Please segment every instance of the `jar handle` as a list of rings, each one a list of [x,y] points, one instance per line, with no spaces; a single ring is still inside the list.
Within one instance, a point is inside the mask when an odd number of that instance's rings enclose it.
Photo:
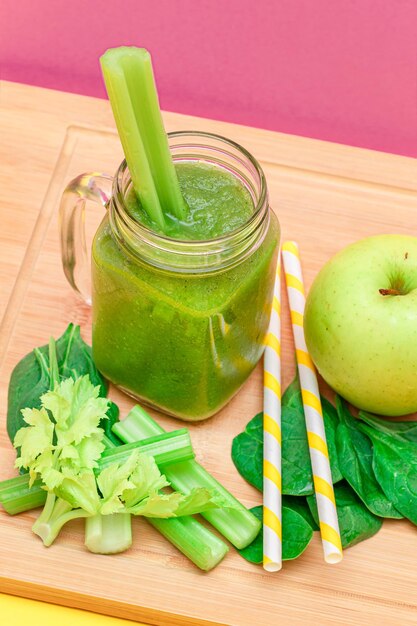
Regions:
[[[74,290],[87,304],[91,305],[91,270],[89,266],[89,256],[87,252],[85,230],[85,205],[87,200],[91,200],[100,204],[105,208],[111,196],[113,179],[110,175],[94,172],[80,175],[71,181],[64,190],[61,200],[59,212],[60,220],[61,255],[63,268],[66,278]]]

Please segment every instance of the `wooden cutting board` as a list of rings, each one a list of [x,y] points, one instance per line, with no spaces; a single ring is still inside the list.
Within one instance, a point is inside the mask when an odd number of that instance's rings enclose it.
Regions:
[[[416,528],[406,521],[386,521],[379,535],[347,551],[343,562],[336,566],[324,565],[318,534],[300,559],[286,563],[279,574],[266,574],[260,567],[247,563],[232,549],[223,563],[207,575],[199,571],[142,520],[134,520],[134,548],[119,556],[90,555],[83,547],[82,523],[68,524],[53,547],[46,549],[29,530],[34,518],[33,511],[13,518],[0,511],[0,591],[21,595],[154,624],[231,624],[241,626],[285,624],[417,624],[417,601]],[[46,342],[50,335],[59,336],[69,321],[80,323],[86,340],[90,335],[90,310],[73,295],[60,267],[57,215],[60,192],[72,177],[86,170],[114,172],[122,156],[106,101],[5,83],[1,87],[1,173],[2,191],[0,245],[1,310],[9,298],[0,332],[1,371],[0,376],[0,480],[13,475],[14,454],[5,432],[5,409],[9,374],[17,360],[35,346]],[[272,206],[281,222],[284,238],[296,239],[300,243],[305,281],[309,285],[322,264],[341,247],[365,235],[394,232],[417,234],[417,165],[415,160],[249,128],[166,113],[167,130],[196,128],[226,135],[247,147],[260,161],[266,173]],[[190,428],[199,461],[248,506],[260,503],[260,495],[242,480],[230,460],[231,439],[262,406],[261,370],[259,366],[236,398],[215,418]],[[293,376],[293,351],[287,306],[283,308],[284,335],[283,340],[284,386]],[[86,227],[91,235],[102,214],[99,208],[91,204]],[[114,389],[110,393],[125,414],[133,402]],[[178,427],[177,421],[154,414],[167,429]],[[21,263],[15,288],[12,284]],[[37,217],[30,241],[28,237]]]

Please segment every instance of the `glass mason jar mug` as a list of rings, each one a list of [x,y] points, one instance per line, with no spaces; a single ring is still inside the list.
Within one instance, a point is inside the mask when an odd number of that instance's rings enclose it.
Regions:
[[[186,162],[206,163],[226,170],[238,178],[250,193],[253,203],[253,214],[242,226],[218,238],[207,240],[178,240],[156,233],[133,219],[127,210],[126,199],[133,186],[124,160],[113,178],[100,174],[82,175],[67,186],[61,204],[61,239],[64,270],[71,285],[87,300],[85,236],[82,228],[85,199],[93,199],[105,205],[106,213],[95,235],[92,247],[92,289],[93,357],[101,373],[117,386],[143,403],[185,420],[202,420],[219,411],[241,387],[262,355],[270,315],[280,231],[278,221],[269,206],[265,176],[259,164],[244,148],[220,136],[197,132],[169,133],[170,150],[175,163]]]

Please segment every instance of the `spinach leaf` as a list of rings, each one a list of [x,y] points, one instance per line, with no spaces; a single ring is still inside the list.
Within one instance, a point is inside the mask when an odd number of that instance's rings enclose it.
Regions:
[[[340,469],[337,451],[336,438],[337,429],[339,421],[337,412],[335,408],[325,397],[321,396],[321,401],[327,442],[330,462],[331,471],[333,483],[337,483],[344,479]]]
[[[304,415],[295,409],[282,407],[281,425],[282,435],[282,488],[284,494],[295,495],[306,495],[313,492],[312,472],[305,426]],[[237,435],[232,441],[232,459],[241,476],[261,492],[263,491],[263,413],[258,413],[247,425],[244,432]]]
[[[362,423],[359,426],[360,430],[369,436],[373,444],[373,467],[376,478],[388,499],[392,502],[396,509],[411,521],[417,525],[417,446],[415,442],[401,440],[376,430]]]
[[[99,427],[103,429],[107,438],[111,440],[115,445],[122,445],[123,443],[116,434],[112,431],[112,427],[115,423],[119,422],[119,407],[113,401],[109,400],[109,407],[106,413],[107,417],[108,418],[100,420]]]
[[[263,413],[258,413],[255,417],[250,420],[246,426],[244,432],[240,433],[233,439],[232,446],[232,459],[241,476],[261,492],[263,491]]]
[[[245,548],[238,551],[240,555],[248,561],[257,564],[261,564],[263,561],[263,527],[262,525],[258,534],[251,544],[250,544]],[[249,509],[262,523],[263,521],[263,506],[256,506]]]
[[[302,403],[301,391],[298,373],[296,373],[295,377],[291,383],[288,386],[283,395],[282,400],[282,404],[285,406],[298,409],[300,405],[300,399]]]
[[[22,359],[15,367],[11,375],[8,394],[7,430],[10,439],[13,443],[17,431],[22,427],[26,426],[21,413],[22,408],[41,408],[40,397],[50,389],[51,383],[49,356],[49,345],[45,345],[40,348],[36,348]],[[63,334],[56,342],[56,350],[60,378],[72,377],[74,380],[79,377],[88,374],[93,385],[100,385],[100,396],[105,397],[107,390],[107,383],[98,371],[94,364],[91,353],[91,349],[82,339],[80,333],[80,327],[71,323]]]
[[[75,380],[80,377],[88,374],[91,382],[95,386],[100,385],[100,396],[105,397],[107,393],[108,385],[97,369],[93,360],[91,347],[85,343],[80,334],[80,328],[78,325],[70,324],[65,332],[57,342],[58,360],[60,374],[62,378],[67,378],[71,377]]]
[[[283,498],[282,515],[283,541],[282,550],[282,556],[283,560],[294,560],[302,554],[310,542],[313,536],[313,529],[303,516],[288,504]]]
[[[306,429],[305,420],[303,411],[291,407],[287,407],[283,405],[282,410],[281,422],[282,438],[282,488],[283,494],[298,496],[307,495],[313,492],[313,481],[310,457]]]
[[[371,440],[362,432],[358,428],[358,420],[353,417],[349,411],[345,402],[337,395],[336,405],[340,421],[337,431],[336,441],[340,468],[343,476],[370,511],[377,516],[389,518],[399,518],[403,517],[397,510],[381,488],[375,476],[372,465],[373,459],[373,452]]]
[[[283,494],[298,496],[313,494],[313,480],[302,399],[299,383],[297,377],[287,389],[282,398],[281,428],[282,432],[282,486]],[[258,413],[247,425],[244,432],[237,435],[234,439],[232,445],[232,459],[239,472],[246,480],[261,492],[263,488],[263,413]],[[333,481],[337,482],[343,478],[338,465],[335,437],[338,419],[335,409],[326,399],[322,397],[324,419],[329,451]]]
[[[81,376],[88,375],[91,383],[95,386],[100,386],[99,396],[103,397],[107,396],[108,386],[106,381],[97,369],[93,360],[91,347],[82,339],[79,326],[71,323],[57,343],[58,358],[59,370],[61,378],[67,378],[71,377],[75,380]],[[109,400],[109,407],[106,414],[107,418],[100,421],[99,427],[103,429],[107,437],[116,445],[121,445],[121,440],[112,432],[111,428],[119,419],[119,409],[117,405]]]
[[[28,407],[39,409],[41,405],[39,397],[49,390],[50,384],[48,345],[34,350],[23,358],[15,367],[11,375],[8,392],[7,432],[11,442],[13,442],[17,431],[24,425],[21,409]]]
[[[363,411],[359,411],[359,418],[375,429],[390,436],[403,440],[417,443],[417,421],[399,421],[395,422],[380,418],[375,415]]]
[[[342,544],[343,548],[348,548],[375,535],[380,529],[382,525],[382,520],[378,517],[372,514],[364,505],[347,483],[340,483],[334,487],[338,518]],[[307,497],[307,501],[314,519],[318,525],[318,513],[315,494]]]
[[[289,503],[284,495],[282,510],[282,529],[283,533],[282,552],[282,556],[283,560],[293,560],[302,554],[310,542],[313,535],[313,528],[291,503]],[[238,551],[245,559],[253,563],[258,564],[262,563],[263,557],[263,530],[262,527],[254,541],[247,547]],[[257,506],[249,510],[260,520],[263,521],[263,515],[262,506]]]
[[[338,462],[336,442],[336,432],[339,420],[337,412],[333,405],[324,397],[320,396],[321,401],[328,449],[333,483],[337,483],[343,479]],[[298,375],[297,375],[285,392],[282,399],[282,406],[291,408],[297,411],[302,417],[303,427],[305,432],[305,423],[302,396]],[[311,466],[310,468],[311,480],[311,488],[310,493],[313,493],[312,484]],[[295,493],[292,495],[301,495],[303,494]],[[307,443],[307,451],[308,449],[308,441]]]
[[[283,504],[288,507],[295,511],[304,518],[306,522],[310,525],[313,531],[318,531],[319,527],[312,515],[309,507],[307,501],[306,497],[283,495]]]

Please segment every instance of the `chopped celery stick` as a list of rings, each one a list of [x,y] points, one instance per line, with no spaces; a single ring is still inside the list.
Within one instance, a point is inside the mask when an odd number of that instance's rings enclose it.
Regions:
[[[146,520],[180,551],[198,567],[205,571],[211,570],[224,558],[228,551],[227,545],[203,525],[191,516],[170,519],[146,518]],[[122,543],[122,533],[127,529],[118,526],[123,524],[122,520],[114,520],[118,516],[124,516],[131,518],[125,514],[116,514],[112,516],[97,516],[86,519],[86,534],[85,545],[91,551],[105,554],[108,546],[113,547],[114,543],[112,537],[113,533],[120,534],[120,539]],[[114,518],[112,524],[106,521],[106,517]],[[115,447],[111,441],[111,446],[105,441],[107,448]]]
[[[56,538],[64,525],[70,521],[76,519],[87,517],[89,513],[79,508],[75,509],[67,501],[58,498],[50,492],[48,492],[44,508],[41,513],[32,526],[32,531],[41,538],[45,546],[50,546]]]
[[[112,554],[122,552],[131,547],[132,543],[131,514],[125,513],[116,513],[109,515],[98,515],[86,518],[85,529],[85,544],[89,551],[101,554]]]
[[[39,479],[35,480],[31,489],[29,486],[29,474],[23,474],[13,478],[0,482],[0,502],[7,513],[11,515],[15,515],[44,505],[46,498],[46,491],[42,489],[42,481]]]
[[[202,524],[191,516],[170,519],[146,518],[146,520],[180,551],[198,567],[205,571],[211,570],[224,558],[228,551],[227,545]],[[120,536],[120,545],[123,545],[123,537],[127,537],[127,520],[118,520],[117,517],[132,517],[122,513],[111,516],[97,516],[86,519],[86,526],[85,545],[90,551],[104,554],[109,553],[106,546],[110,546],[110,550],[115,546],[113,535]],[[106,438],[102,440],[108,449],[114,448],[115,444]],[[112,518],[112,522],[106,521],[108,517]],[[126,547],[121,549],[129,547],[126,540]]]
[[[164,214],[171,214],[182,220],[186,215],[186,205],[182,196],[162,120],[149,52],[145,49],[132,47],[120,47],[107,50],[100,60],[104,79],[121,141],[135,190],[144,209],[152,220],[163,230],[165,225]]]
[[[165,433],[147,438],[142,441],[137,441],[110,449],[106,449],[99,460],[97,470],[101,471],[113,463],[122,463],[126,461],[134,450],[153,456],[157,465],[183,461],[194,458],[194,454],[191,443],[189,433],[187,429],[180,429],[169,433]]]
[[[137,122],[142,136],[162,210],[164,214],[170,213],[181,219],[186,218],[186,206],[180,188],[177,176],[170,152],[167,135],[164,128],[153,71],[151,56],[147,50],[142,48],[123,48],[123,64],[127,83],[131,94]]]
[[[153,455],[158,465],[161,461],[168,462],[193,458],[194,454],[187,429],[183,429],[169,433],[164,433],[164,437],[154,436],[143,441],[128,445],[124,445],[111,448],[106,437],[104,441],[106,448],[99,462],[99,471],[114,462],[122,463],[127,460],[133,450],[138,449],[143,453]],[[33,486],[29,487],[29,473],[0,482],[0,502],[8,514],[13,515],[44,505],[46,498],[46,492],[42,488],[42,483],[40,479],[35,480]]]
[[[153,526],[180,551],[201,569],[207,571],[216,566],[228,552],[228,547],[224,542],[194,518],[186,517],[167,519],[147,518],[148,522]],[[105,553],[110,545],[110,550],[114,551],[115,544],[114,531],[119,535],[117,544],[120,548],[125,541],[125,549],[129,547],[127,538],[129,533],[130,515],[119,513],[112,516],[97,516],[90,518],[86,518],[86,534],[85,543],[88,550]],[[24,474],[8,480],[0,482],[0,501],[7,513],[14,515],[44,505],[47,493],[42,488],[42,483],[40,479],[36,480],[31,488],[29,488],[29,474]],[[103,441],[108,449],[113,449],[117,446],[105,437]],[[107,522],[106,517],[111,517],[113,521]],[[115,519],[122,515],[125,519]]]
[[[122,552],[131,547],[132,541],[131,515],[128,513],[113,513],[115,514],[103,516],[99,514],[85,519],[85,545],[90,552],[102,554],[112,554]],[[118,446],[104,434],[102,442],[108,449],[113,449]]]
[[[234,508],[227,509],[215,509],[202,513],[203,517],[209,521],[214,527],[238,549],[242,549],[251,543],[257,535],[261,526],[260,521],[237,500],[213,477],[200,465],[194,459],[169,465],[164,465],[162,469],[173,488],[187,495],[194,487],[205,487],[215,491]],[[136,406],[130,412],[126,418],[113,426],[113,430],[123,441],[130,442],[139,440],[153,435],[164,433],[163,429],[140,407]]]
[[[104,80],[121,142],[135,191],[144,209],[150,218],[164,231],[165,222],[144,144],[136,118],[132,98],[123,67],[117,55],[115,56],[113,51],[109,50],[100,59]]]
[[[169,519],[145,518],[154,527],[179,550],[202,570],[208,571],[215,567],[224,557],[228,551],[228,547],[224,542],[191,516]],[[109,554],[123,551],[129,548],[131,544],[131,515],[122,513],[106,516],[97,515],[86,519],[85,538],[85,545],[90,551],[102,554]],[[105,439],[107,449],[112,449],[116,447],[112,442]]]
[[[191,516],[183,516],[185,517],[167,519],[147,518],[147,521],[153,526],[178,549],[196,565],[204,571],[208,571],[214,568],[224,557],[228,551],[227,545],[202,524]]]

